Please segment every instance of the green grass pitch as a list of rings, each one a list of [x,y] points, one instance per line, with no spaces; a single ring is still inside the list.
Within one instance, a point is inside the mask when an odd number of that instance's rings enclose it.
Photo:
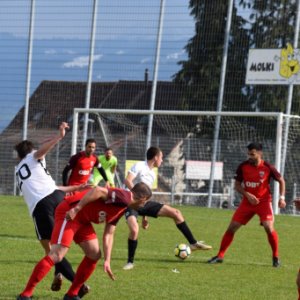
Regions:
[[[231,218],[232,211],[194,207],[180,207],[188,223],[197,239],[204,240],[213,246],[214,250],[193,252],[187,260],[181,261],[174,256],[174,248],[177,243],[186,242],[171,220],[167,218],[150,219],[150,228],[146,230],[141,229],[134,270],[124,272],[122,268],[126,261],[128,230],[123,217],[119,223],[116,233],[111,266],[117,280],[112,282],[102,269],[102,261],[98,262],[98,267],[88,282],[91,287],[91,293],[83,299],[87,300],[106,299],[114,300],[133,299],[167,299],[256,300],[297,299],[296,276],[300,263],[299,247],[300,243],[300,218],[290,216],[277,216],[275,226],[279,235],[282,266],[278,269],[272,268],[271,251],[264,231],[256,217],[246,226],[240,229],[227,253],[223,264],[210,265],[205,262],[218,251],[220,240]],[[43,251],[36,238],[32,222],[22,197],[0,196],[0,203],[1,207],[0,212],[0,299],[15,299],[17,294],[21,292],[25,285],[35,263],[44,255]],[[37,287],[34,294],[34,299],[62,299],[70,283],[66,279],[60,292],[51,292],[50,288],[53,272],[51,271]],[[79,247],[73,244],[67,256],[75,269],[83,256]],[[95,225],[101,243],[103,225]],[[179,272],[172,272],[175,268]]]

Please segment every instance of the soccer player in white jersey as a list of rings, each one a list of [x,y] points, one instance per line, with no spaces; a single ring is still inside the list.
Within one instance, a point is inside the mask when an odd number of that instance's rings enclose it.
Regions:
[[[125,215],[129,229],[128,246],[128,257],[126,265],[122,268],[125,270],[131,270],[134,266],[134,258],[138,242],[139,226],[137,220],[138,215],[143,216],[142,225],[143,229],[147,229],[149,225],[146,217],[148,216],[156,218],[159,217],[168,217],[173,219],[177,227],[189,242],[192,251],[197,250],[209,250],[213,248],[202,241],[197,241],[194,237],[183,216],[180,210],[174,208],[168,205],[153,201],[148,201],[145,206],[137,210],[137,211],[130,208],[127,209]],[[159,148],[151,147],[147,150],[146,156],[147,160],[145,161],[136,163],[129,171],[124,183],[129,190],[138,182],[145,182],[151,189],[156,177],[155,173],[153,169],[160,166],[163,160],[163,153]]]
[[[15,147],[20,161],[16,169],[16,175],[19,188],[22,193],[29,210],[30,215],[32,216],[37,236],[46,254],[50,251],[50,243],[51,235],[54,225],[54,215],[55,209],[65,196],[65,192],[80,190],[83,186],[76,186],[60,187],[56,186],[55,182],[46,168],[45,156],[65,135],[65,130],[70,127],[64,121],[59,128],[59,134],[48,140],[37,150],[34,149],[34,145],[31,141],[25,140],[17,144]],[[62,275],[70,281],[73,281],[75,274],[69,262],[64,258],[61,262],[55,265],[55,276],[51,288],[54,291],[59,291],[62,283]],[[81,296],[85,295],[89,290],[89,286],[83,285],[81,291]]]

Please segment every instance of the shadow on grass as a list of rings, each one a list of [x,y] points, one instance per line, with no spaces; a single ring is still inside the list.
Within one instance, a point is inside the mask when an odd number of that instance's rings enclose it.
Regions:
[[[237,267],[248,266],[266,268],[270,268],[277,269],[284,268],[284,265],[282,265],[278,268],[274,268],[272,265],[272,261],[270,259],[270,263],[251,262],[247,261],[243,262],[240,261],[226,260],[225,259],[223,263],[211,264],[207,263],[208,258],[206,258],[193,256],[183,260],[177,259],[176,257],[172,258],[173,257],[159,258],[151,257],[135,258],[135,262],[140,264],[140,263],[144,262],[148,263],[157,262],[164,264],[170,264],[170,263],[179,265],[184,263],[185,264],[198,264],[210,266],[211,268],[218,267],[218,268],[223,267]],[[126,258],[117,257],[113,257],[113,261],[121,261],[126,262]]]
[[[32,240],[37,241],[31,237],[22,235],[14,235],[4,234],[0,234],[0,238],[13,239],[17,240],[21,240],[32,241]]]
[[[231,260],[225,261],[224,259],[223,263],[210,264],[206,262],[200,262],[209,265],[212,267],[217,266],[224,266],[228,267],[233,266],[248,266],[268,268],[279,269],[283,267],[285,267],[281,265],[279,268],[274,268],[271,260],[270,263],[249,262],[248,261],[243,263],[239,261],[234,261],[234,262]]]
[[[142,262],[149,262],[151,263],[156,262],[168,264],[172,263],[173,264],[183,264],[181,263],[189,264],[202,263],[206,264],[206,260],[204,261],[199,261],[199,258],[195,259],[195,257],[191,257],[184,260],[179,259],[174,256],[174,258],[170,257],[162,258],[151,257],[141,258],[135,258],[135,262],[139,263]],[[119,257],[113,257],[112,260],[115,261],[123,261],[125,265],[126,259],[124,256],[123,258]]]

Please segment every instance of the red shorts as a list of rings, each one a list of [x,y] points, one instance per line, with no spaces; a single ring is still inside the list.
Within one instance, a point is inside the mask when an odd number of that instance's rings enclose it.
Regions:
[[[256,214],[260,217],[260,222],[269,221],[274,221],[274,216],[272,207],[272,203],[268,201],[263,201],[256,205],[252,205],[247,201],[243,200],[235,212],[232,218],[232,221],[235,221],[241,224],[246,225],[251,218]]]
[[[92,240],[93,239],[97,239],[96,233],[91,223],[83,224],[75,220],[67,221],[65,218],[66,212],[71,209],[72,206],[66,201],[62,201],[60,205],[56,208],[55,215],[55,223],[51,238],[51,244],[59,244],[67,247],[71,247],[70,246],[73,240],[78,244],[84,241]]]

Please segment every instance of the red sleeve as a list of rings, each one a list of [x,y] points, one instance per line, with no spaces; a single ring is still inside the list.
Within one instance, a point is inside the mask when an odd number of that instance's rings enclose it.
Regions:
[[[243,182],[243,169],[242,171],[244,163],[243,161],[243,163],[239,165],[236,171],[236,173],[234,177],[235,180],[239,182]]]
[[[277,181],[279,181],[282,176],[281,175],[275,167],[276,166],[274,166],[267,162],[264,162],[266,166],[270,169],[270,174],[271,178],[272,178]]]
[[[88,188],[82,191],[77,191],[69,193],[66,193],[66,197],[65,195],[64,200],[68,202],[69,204],[78,202],[82,199],[85,194],[91,190],[91,188]]]
[[[104,202],[107,204],[112,204],[126,206],[131,203],[131,197],[132,193],[131,192],[121,188],[108,188],[108,196],[106,201]]]
[[[70,158],[69,163],[70,169],[73,169],[76,165],[79,158],[81,154],[81,152],[78,153],[74,155]]]

